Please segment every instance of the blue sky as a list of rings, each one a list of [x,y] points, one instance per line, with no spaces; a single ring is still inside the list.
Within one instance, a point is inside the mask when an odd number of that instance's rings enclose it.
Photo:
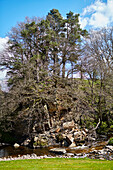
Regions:
[[[31,17],[36,16],[42,17],[46,16],[49,11],[54,8],[58,9],[63,16],[65,17],[66,13],[70,11],[70,10],[75,13],[80,13],[80,15],[83,11],[83,9],[92,4],[94,4],[95,0],[0,0],[0,37],[4,38],[6,36],[7,32],[9,32],[12,27],[16,25],[17,22],[24,21],[25,17],[27,16]],[[105,0],[101,2],[106,2]]]

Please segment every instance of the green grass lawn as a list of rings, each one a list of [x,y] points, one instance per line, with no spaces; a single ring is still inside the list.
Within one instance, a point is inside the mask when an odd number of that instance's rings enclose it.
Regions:
[[[11,170],[9,169],[14,170],[12,169],[18,170],[22,170],[27,169],[25,170],[31,169],[36,170],[34,169],[38,170],[51,169],[49,170],[58,169],[66,169],[73,170],[71,169],[84,170],[95,170],[93,169],[100,170],[113,170],[113,161],[101,160],[91,160],[86,158],[84,159],[78,159],[70,158],[72,159],[64,158],[46,158],[48,159],[43,159],[37,160],[39,159],[31,160],[23,160],[5,161],[1,161],[0,164],[0,170],[6,170],[4,169]]]

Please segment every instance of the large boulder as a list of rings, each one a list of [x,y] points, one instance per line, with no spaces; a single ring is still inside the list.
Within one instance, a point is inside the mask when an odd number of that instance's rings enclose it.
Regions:
[[[48,146],[48,139],[46,135],[44,134],[40,134],[39,136],[35,136],[33,142],[34,140],[33,145],[34,148],[39,147],[44,147]]]
[[[63,148],[52,148],[54,149],[50,149],[49,151],[54,153],[57,154],[65,154],[66,152],[67,151]]]
[[[20,145],[16,143],[14,145],[15,149],[16,148],[20,147]]]
[[[113,146],[109,145],[108,145],[105,147],[113,151]]]
[[[80,141],[78,142],[82,141],[86,141],[85,140],[87,137],[87,135],[85,131],[79,129],[78,131],[74,132],[74,140],[76,141]]]
[[[67,122],[63,123],[63,128],[66,129],[70,129],[74,128],[75,125],[73,119],[71,122]]]
[[[70,134],[66,135],[66,138],[65,139],[68,145],[68,146],[72,144],[74,140],[73,135],[74,134]]]
[[[73,136],[73,134],[68,134],[66,137],[66,142],[67,142],[69,147],[75,147],[76,146]]]
[[[74,141],[70,146],[69,144],[69,148],[77,147],[76,146],[75,142]]]
[[[31,141],[30,139],[26,139],[22,144],[22,145],[27,146],[28,146]]]

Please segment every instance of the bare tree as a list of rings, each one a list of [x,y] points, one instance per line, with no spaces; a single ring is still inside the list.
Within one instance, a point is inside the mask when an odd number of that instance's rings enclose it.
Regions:
[[[83,54],[81,58],[82,66],[82,72],[84,72],[84,76],[88,81],[89,86],[85,88],[88,94],[88,97],[89,101],[95,110],[95,111],[100,119],[101,123],[103,121],[107,121],[108,124],[110,124],[109,120],[112,115],[110,114],[113,106],[112,104],[113,100],[113,88],[112,90],[113,83],[112,78],[113,80],[113,27],[109,28],[104,28],[99,30],[93,31],[90,32],[89,36],[84,42],[83,50]]]

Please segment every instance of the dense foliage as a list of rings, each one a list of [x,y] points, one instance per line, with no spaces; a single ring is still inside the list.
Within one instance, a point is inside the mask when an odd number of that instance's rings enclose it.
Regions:
[[[6,69],[8,69],[8,74],[10,77],[8,81],[9,89],[8,93],[4,93],[0,91],[2,102],[0,102],[1,107],[0,114],[0,123],[2,138],[4,141],[3,132],[9,133],[15,137],[15,140],[21,136],[25,137],[29,136],[30,138],[35,133],[40,133],[53,127],[58,125],[65,116],[65,120],[73,120],[82,126],[86,126],[91,128],[95,126],[100,118],[100,127],[98,131],[100,133],[107,133],[112,131],[113,121],[112,122],[113,114],[113,85],[112,76],[113,69],[112,65],[113,53],[113,28],[103,29],[96,31],[92,31],[88,34],[86,30],[81,30],[79,23],[79,14],[75,14],[71,11],[67,14],[65,20],[61,15],[57,9],[52,9],[48,14],[45,19],[37,18],[29,19],[31,18],[26,18],[25,22],[18,23],[17,27],[13,27],[8,36],[9,38],[8,46],[5,52],[1,56],[1,64]],[[80,78],[74,78],[77,73],[80,74]]]

